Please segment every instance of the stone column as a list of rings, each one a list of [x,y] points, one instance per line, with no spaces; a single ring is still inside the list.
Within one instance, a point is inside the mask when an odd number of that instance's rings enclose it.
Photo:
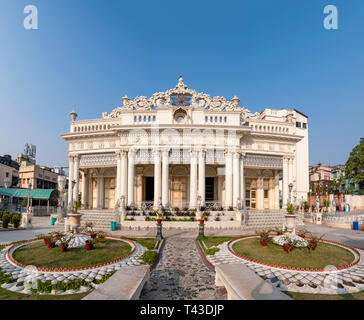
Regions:
[[[279,188],[279,171],[277,170],[275,170],[274,175],[275,173],[274,182],[274,209],[280,209]]]
[[[168,150],[163,150],[162,155],[162,205],[165,207],[169,207],[169,150],[167,149]]]
[[[103,177],[100,173],[97,178],[97,209],[101,210],[102,209],[103,209],[104,192],[103,187],[104,189],[103,178]]]
[[[190,161],[190,208],[197,208],[197,154],[195,150],[191,150]]]
[[[237,203],[240,197],[240,154],[239,152],[235,152],[233,158],[233,206],[236,210],[237,208]]]
[[[125,203],[126,205],[127,195],[128,182],[127,177],[127,151],[123,150],[122,152],[121,150],[121,168],[120,181],[120,196],[124,196],[125,198]]]
[[[134,206],[134,197],[135,173],[135,168],[134,157],[135,153],[134,150],[130,150],[129,152],[128,161],[128,195],[127,200],[128,206]]]
[[[245,208],[245,186],[244,169],[244,156],[242,155],[240,159],[240,195],[242,208]]]
[[[69,156],[69,171],[68,188],[68,210],[71,210],[72,208],[73,200],[72,183],[74,171],[74,157],[70,155]]]
[[[121,194],[121,153],[119,152],[116,153],[117,165],[116,183],[116,201],[120,198]]]
[[[222,175],[218,175],[218,201],[220,202],[221,206],[223,205],[222,200],[222,193],[223,181],[223,177]]]
[[[283,160],[283,172],[282,191],[282,205],[284,209],[285,207],[286,209],[288,200],[289,194],[289,187],[288,189],[289,181],[289,173],[288,162],[288,158],[284,157]]]
[[[201,198],[201,206],[205,206],[205,169],[206,155],[206,151],[202,150],[200,151],[199,152],[199,157],[198,174],[199,178],[198,179],[198,193]]]
[[[88,184],[88,205],[89,203],[88,207],[89,209],[93,208],[93,198],[92,181],[92,175],[90,171],[89,175]]]
[[[233,162],[232,153],[229,151],[225,153],[225,207],[226,209],[232,206],[233,206],[233,193],[232,186],[233,188],[232,182],[232,178]]]
[[[81,171],[81,184],[82,192],[81,199],[81,203],[84,208],[86,208],[87,196],[88,181],[87,174],[83,171]]]
[[[274,207],[274,182],[273,178],[270,178],[269,181],[269,209],[273,209]]]
[[[158,150],[154,150],[154,208],[156,211],[159,207],[159,200],[161,197],[161,158],[160,151]]]
[[[260,210],[264,210],[264,190],[263,186],[264,182],[263,177],[258,177],[257,186],[257,209]]]
[[[79,188],[79,164],[80,158],[77,154],[75,157],[74,172],[74,176],[75,184],[73,192],[73,200],[76,201],[78,200]]]

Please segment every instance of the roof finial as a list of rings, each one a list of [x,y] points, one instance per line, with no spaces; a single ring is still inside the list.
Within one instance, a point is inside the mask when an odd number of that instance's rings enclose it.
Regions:
[[[181,88],[186,89],[187,87],[184,82],[182,75],[179,77],[178,83],[176,87],[177,88]]]

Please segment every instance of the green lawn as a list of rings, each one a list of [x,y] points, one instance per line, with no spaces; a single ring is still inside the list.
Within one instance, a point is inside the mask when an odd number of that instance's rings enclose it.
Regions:
[[[2,288],[0,288],[0,300],[80,300],[91,292],[91,291],[84,293],[75,294],[71,295],[39,295],[35,294],[29,295],[13,292]]]
[[[364,300],[364,291],[362,291],[362,292],[350,294],[331,295],[319,294],[298,293],[296,292],[283,292],[292,298],[296,300]]]
[[[34,242],[18,249],[13,254],[13,258],[19,262],[28,265],[33,265],[39,267],[57,268],[89,266],[110,261],[114,259],[119,258],[129,253],[132,248],[128,243],[116,240],[105,239],[104,242],[97,243],[93,250],[87,251],[84,247],[80,248],[71,248],[66,252],[64,253],[60,251],[59,247],[57,247],[50,249],[41,241]]]
[[[220,244],[224,242],[229,241],[233,239],[235,239],[235,237],[228,237],[218,236],[216,237],[205,237],[202,239],[205,244],[207,248],[210,248],[214,246],[218,246]]]
[[[296,248],[291,252],[288,253],[283,250],[283,247],[270,242],[267,247],[262,246],[258,238],[253,238],[239,241],[234,244],[232,248],[235,252],[243,256],[258,260],[266,263],[304,268],[323,268],[329,265],[340,266],[349,264],[353,262],[354,258],[353,254],[347,250],[343,248],[325,243],[319,243],[315,251],[310,251],[306,248]]]
[[[136,242],[142,246],[143,246],[150,250],[154,249],[154,247],[159,240],[158,240],[154,238],[127,238],[129,239],[135,242]]]

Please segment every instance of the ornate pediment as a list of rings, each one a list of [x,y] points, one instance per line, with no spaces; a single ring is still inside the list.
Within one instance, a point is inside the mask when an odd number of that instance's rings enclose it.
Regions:
[[[168,90],[165,92],[159,92],[154,94],[148,99],[143,96],[139,96],[132,100],[125,96],[122,99],[123,105],[113,110],[110,114],[104,113],[102,118],[118,118],[123,112],[128,111],[147,110],[145,111],[155,110],[159,108],[176,108],[180,107],[189,108],[198,108],[217,112],[230,111],[239,111],[245,119],[254,118],[258,118],[260,113],[251,114],[249,110],[239,106],[240,99],[235,96],[229,102],[223,97],[212,97],[204,93],[198,93],[194,90],[188,88],[184,82],[182,77],[180,77],[177,86],[173,89]]]

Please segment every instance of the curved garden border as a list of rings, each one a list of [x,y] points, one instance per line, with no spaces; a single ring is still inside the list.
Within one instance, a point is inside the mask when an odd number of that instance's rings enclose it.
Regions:
[[[99,268],[105,266],[113,264],[121,261],[133,254],[136,249],[136,244],[132,240],[121,237],[111,235],[107,235],[106,238],[114,239],[126,242],[131,245],[132,249],[128,254],[121,257],[104,263],[96,264],[92,266],[88,266],[63,268],[51,268],[37,267],[37,271],[40,271],[44,273],[51,272],[70,272],[86,270]],[[13,245],[7,250],[6,257],[9,262],[14,265],[23,268],[28,266],[20,263],[13,258],[12,255],[15,250],[23,246],[36,241],[39,241],[39,239],[30,239],[32,240],[27,240],[17,243]]]
[[[232,250],[232,245],[235,243],[244,239],[254,238],[258,238],[258,235],[247,235],[236,239],[230,240],[227,245],[227,248],[230,253],[239,258],[256,264],[265,266],[281,270],[285,270],[301,272],[312,272],[316,273],[325,272],[323,273],[332,272],[338,272],[343,270],[348,269],[356,265],[360,262],[360,255],[359,251],[352,247],[335,241],[327,240],[321,240],[324,242],[328,243],[347,249],[354,254],[354,262],[348,265],[341,266],[337,267],[337,270],[323,270],[320,268],[301,268],[294,266],[295,267],[289,266],[285,266],[274,264],[270,264],[260,261],[256,259],[249,258],[238,254]]]

